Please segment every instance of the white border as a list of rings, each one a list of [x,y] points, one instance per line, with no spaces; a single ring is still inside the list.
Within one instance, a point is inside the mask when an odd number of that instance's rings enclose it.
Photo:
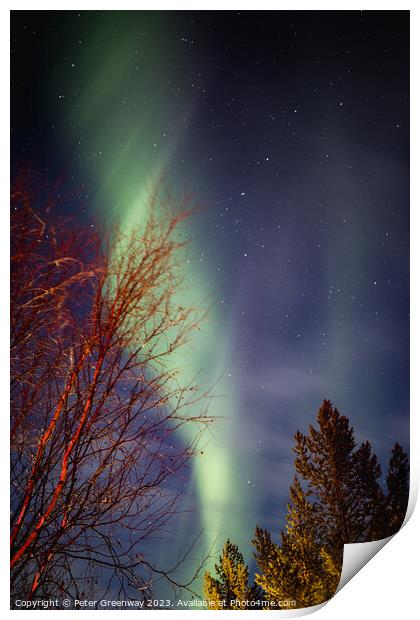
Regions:
[[[351,580],[351,585],[345,587],[326,605],[316,615],[321,620],[352,620],[361,613],[363,618],[373,616],[393,620],[397,615],[400,620],[411,620],[418,606],[415,593],[418,588],[418,571],[416,550],[420,549],[420,518],[418,509],[399,534]],[[0,11],[0,27],[2,52],[0,62],[3,86],[10,84],[9,67],[9,10],[90,10],[94,9],[147,10],[277,10],[408,10],[413,8],[413,3],[367,1],[363,4],[352,2],[311,2],[277,3],[271,0],[258,3],[214,0],[210,3],[185,1],[121,2],[118,6],[112,1],[73,3],[66,1],[58,5],[50,1],[44,2],[14,2]],[[418,378],[420,341],[419,308],[419,217],[418,213],[419,195],[417,178],[413,173],[411,184],[411,410],[411,480],[410,511],[413,510],[419,482],[419,427],[417,416],[420,409],[419,384]],[[2,292],[0,342],[1,349],[0,362],[1,393],[4,398],[2,412],[5,421],[8,417],[8,383],[9,371],[7,353],[9,346],[8,323],[9,257],[9,239],[5,216],[0,229],[0,249],[1,255],[0,288]],[[9,100],[4,95],[0,100],[2,115],[1,185],[3,214],[8,213],[9,191]],[[2,609],[17,618],[22,612],[9,610],[8,555],[8,511],[5,506],[0,516],[2,536],[0,550],[2,560],[5,564],[2,569],[0,587]],[[417,12],[411,9],[411,74],[412,82],[411,109],[417,112],[420,108],[418,93],[419,53],[419,33]],[[8,434],[2,433],[4,444],[1,454],[3,497],[9,498],[8,469]],[[411,116],[412,130],[412,171],[419,170],[419,159],[413,148],[418,145],[419,127],[417,114]],[[194,620],[197,612],[189,611],[188,618]],[[249,611],[248,615],[254,616],[263,613]],[[161,612],[154,612],[154,618],[161,618]],[[284,612],[270,612],[276,614],[285,617]],[[220,613],[206,611],[213,616]],[[110,612],[110,619],[114,618],[114,612]]]

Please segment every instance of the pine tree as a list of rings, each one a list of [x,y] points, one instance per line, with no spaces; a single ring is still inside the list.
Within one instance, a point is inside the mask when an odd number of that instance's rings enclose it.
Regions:
[[[354,539],[350,542],[361,542],[377,540],[386,537],[387,525],[386,498],[378,482],[382,472],[376,456],[371,451],[370,442],[364,442],[353,455],[353,483],[350,491],[352,495],[351,513],[352,529]]]
[[[409,492],[409,465],[407,456],[399,444],[395,443],[389,463],[387,479],[386,478],[388,492],[386,500],[387,505],[388,527],[388,535],[394,534],[399,530],[403,523],[407,509]]]
[[[379,539],[387,535],[389,512],[394,512],[396,521],[401,518],[401,507],[404,501],[397,493],[398,481],[408,480],[406,464],[400,450],[395,448],[391,461],[388,488],[393,490],[386,499],[378,483],[382,471],[368,441],[356,447],[353,430],[347,417],[342,415],[326,400],[322,404],[317,417],[317,429],[310,424],[307,436],[298,431],[295,436],[295,467],[297,474],[291,487],[285,528],[281,533],[281,546],[272,542],[270,533],[257,527],[254,543],[256,551],[255,555],[260,572],[256,577],[256,583],[262,587],[270,600],[277,601],[287,598],[295,599],[299,607],[311,606],[326,600],[334,594],[339,582],[344,544]]]
[[[207,606],[211,609],[220,610],[233,609],[240,610],[249,608],[246,602],[260,600],[261,595],[257,586],[248,586],[249,570],[237,545],[233,544],[228,538],[224,546],[222,554],[219,558],[219,564],[215,564],[215,570],[218,578],[213,578],[207,570],[204,576],[204,586],[203,590],[205,599],[211,603]]]
[[[386,497],[378,482],[382,472],[368,440],[357,447],[349,420],[326,400],[322,404],[317,417],[317,429],[310,424],[307,436],[297,430],[294,449],[296,474],[291,487],[285,527],[281,533],[280,544],[274,543],[269,532],[257,526],[253,541],[258,569],[253,587],[248,586],[248,569],[237,546],[227,540],[219,564],[215,566],[218,579],[205,574],[204,593],[214,609],[247,609],[240,602],[265,599],[271,607],[285,609],[294,601],[294,607],[308,607],[327,601],[336,591],[340,579],[343,548],[346,543],[362,542],[381,539],[397,531],[404,520],[408,500],[409,482],[408,457],[397,442],[393,449],[386,480],[388,492]]]
[[[340,570],[327,550],[323,548],[319,540],[319,506],[308,501],[311,491],[304,491],[296,476],[290,489],[290,498],[286,520],[287,524],[285,530],[281,532],[281,547],[274,543],[267,531],[257,527],[253,542],[256,550],[255,556],[260,573],[256,575],[256,583],[263,588],[266,598],[281,608],[287,608],[287,601],[295,601],[297,607],[307,607],[326,601],[334,594],[340,577]]]
[[[306,482],[320,508],[320,540],[337,562],[341,556],[344,543],[362,542],[383,537],[385,503],[385,499],[378,482],[381,472],[376,456],[372,454],[369,442],[364,442],[357,450],[352,428],[347,417],[341,414],[326,399],[321,407],[317,415],[318,429],[310,425],[307,437],[298,431],[295,436],[296,444],[293,450],[296,455],[295,464],[296,470]]]

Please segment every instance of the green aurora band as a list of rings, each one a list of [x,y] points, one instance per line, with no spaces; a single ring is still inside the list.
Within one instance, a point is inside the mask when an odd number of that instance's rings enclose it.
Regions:
[[[95,187],[93,205],[98,216],[105,221],[118,219],[127,230],[143,225],[150,196],[163,178],[171,190],[190,189],[195,186],[184,170],[169,177],[166,169],[170,164],[177,169],[177,150],[194,112],[194,97],[178,92],[171,80],[181,60],[164,47],[173,37],[156,13],[142,13],[108,12],[97,21],[92,20],[93,28],[79,44],[79,56],[68,58],[68,66],[59,68],[66,76],[62,93],[70,88],[77,94],[69,105],[62,96],[63,141],[76,156],[74,163],[80,176],[94,179]],[[218,550],[228,536],[247,549],[255,522],[255,509],[249,496],[242,492],[247,473],[252,466],[241,452],[235,432],[239,407],[235,393],[234,380],[227,373],[233,362],[229,348],[232,327],[213,302],[210,314],[200,331],[193,334],[187,351],[173,355],[171,362],[178,371],[181,383],[190,383],[200,370],[199,382],[204,389],[217,382],[216,392],[224,397],[212,400],[209,414],[223,418],[206,438],[203,455],[193,459],[192,487],[185,497],[183,510],[192,510],[191,497],[198,497],[199,518],[203,532],[201,540],[202,552],[215,545]],[[194,219],[202,215],[192,217],[186,224],[186,235],[190,239],[189,258],[185,265],[188,303],[201,307],[209,302],[209,283],[211,283],[210,299],[221,296],[221,287],[214,277],[216,269],[206,270],[204,263],[199,261],[200,250],[194,246]],[[186,425],[182,431],[184,441],[189,442],[196,430]],[[177,539],[187,545],[192,532],[177,532]],[[160,554],[169,553],[167,544]]]

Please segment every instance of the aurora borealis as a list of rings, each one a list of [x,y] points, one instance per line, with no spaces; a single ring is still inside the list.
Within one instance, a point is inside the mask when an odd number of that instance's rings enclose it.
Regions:
[[[370,441],[384,465],[391,443],[398,441],[408,448],[409,375],[408,270],[408,60],[406,12],[156,12],[37,12],[15,12],[12,21],[12,164],[29,163],[53,180],[61,177],[68,192],[81,188],[68,207],[76,218],[100,224],[117,219],[128,229],[141,224],[150,194],[162,181],[177,197],[192,194],[200,209],[185,226],[190,243],[184,269],[190,302],[211,308],[200,332],[193,335],[188,351],[172,361],[188,382],[198,374],[203,389],[218,382],[210,413],[219,418],[184,484],[183,513],[170,524],[170,533],[150,543],[150,553],[171,560],[166,536],[177,541],[170,550],[175,555],[201,529],[203,549],[215,542],[218,549],[229,535],[249,554],[249,540],[256,522],[277,534],[283,517],[292,473],[291,447],[296,429],[308,426],[323,398],[328,398],[354,421],[359,436]]]

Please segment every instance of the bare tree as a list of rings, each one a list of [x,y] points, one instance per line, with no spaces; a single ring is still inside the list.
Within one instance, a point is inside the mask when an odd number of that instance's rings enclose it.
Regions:
[[[199,313],[192,307],[177,305],[176,293],[183,284],[182,253],[183,243],[178,234],[179,223],[189,214],[188,210],[177,211],[165,220],[155,198],[152,203],[144,229],[127,234],[115,229],[106,242],[92,231],[69,220],[56,218],[48,198],[42,211],[34,207],[36,200],[21,180],[12,190],[11,393],[11,593],[26,597],[58,595],[87,596],[98,587],[148,598],[155,575],[163,574],[175,586],[180,586],[170,570],[166,572],[152,565],[142,554],[142,542],[153,533],[159,531],[176,511],[178,492],[170,489],[167,481],[181,473],[197,448],[196,439],[209,420],[197,385],[182,385],[170,359],[187,341],[191,330],[198,329]],[[197,425],[194,441],[186,447],[173,434],[184,424]]]

